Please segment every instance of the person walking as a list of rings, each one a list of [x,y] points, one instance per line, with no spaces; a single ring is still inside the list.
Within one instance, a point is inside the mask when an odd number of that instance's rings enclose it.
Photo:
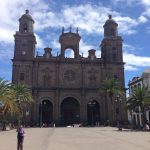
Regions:
[[[23,150],[23,146],[24,136],[25,133],[22,125],[20,125],[17,130],[16,133],[17,131],[17,150]]]

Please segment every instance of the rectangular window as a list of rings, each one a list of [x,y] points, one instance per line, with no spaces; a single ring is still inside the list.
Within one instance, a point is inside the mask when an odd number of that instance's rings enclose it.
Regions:
[[[20,73],[20,80],[22,80],[23,81],[25,77],[24,73]]]

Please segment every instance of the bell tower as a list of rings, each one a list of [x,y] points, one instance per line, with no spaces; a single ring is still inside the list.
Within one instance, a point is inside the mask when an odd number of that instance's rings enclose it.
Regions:
[[[29,10],[27,10],[26,9],[25,14],[23,14],[19,20],[19,32],[18,30],[14,36],[15,40],[14,57],[14,59],[23,59],[30,60],[34,58],[35,54],[35,49],[36,39],[34,35],[33,24],[34,24],[34,20],[33,20],[31,15],[29,14]]]
[[[64,58],[64,56],[65,50],[69,48],[73,50],[74,52],[74,58],[76,59],[81,57],[79,53],[79,43],[81,38],[79,34],[78,33],[78,28],[76,29],[76,33],[72,33],[71,28],[70,26],[70,31],[66,33],[64,33],[64,28],[62,29],[62,33],[59,38],[59,41],[61,45],[61,52],[60,57],[63,58]]]
[[[122,41],[123,41],[121,37],[122,36],[118,36],[118,28],[117,30],[118,24],[112,19],[112,15],[109,15],[109,17],[107,21],[105,23],[103,27],[104,27],[104,37],[102,41],[100,46],[101,48],[102,53],[101,54],[102,59],[106,62],[112,63],[119,62],[123,62],[122,53]]]

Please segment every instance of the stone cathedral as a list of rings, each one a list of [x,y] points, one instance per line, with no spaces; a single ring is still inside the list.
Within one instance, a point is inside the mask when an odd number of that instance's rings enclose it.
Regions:
[[[126,120],[126,114],[124,109],[125,101],[125,95],[119,103],[113,103],[113,106],[108,96],[104,93],[97,91],[102,87],[102,82],[106,79],[116,78],[119,82],[121,87],[124,88],[124,65],[122,53],[122,40],[121,36],[118,36],[118,24],[113,20],[111,14],[104,25],[104,37],[100,44],[101,52],[101,58],[97,58],[95,52],[97,51],[93,49],[88,50],[88,56],[84,57],[80,55],[80,41],[81,37],[78,32],[78,28],[74,34],[71,29],[67,32],[64,32],[64,27],[59,37],[60,49],[60,54],[56,56],[52,56],[52,48],[44,48],[43,55],[41,56],[35,55],[36,51],[36,38],[34,34],[34,21],[28,10],[24,13],[19,20],[19,31],[16,32],[14,36],[15,41],[13,62],[12,81],[15,84],[19,83],[26,84],[31,90],[33,96],[34,102],[30,108],[24,112],[24,122],[34,125],[46,124],[49,126],[54,123],[59,126],[64,126],[79,123],[90,125],[103,124],[109,120],[109,122],[114,122],[118,119],[122,121]],[[73,58],[65,57],[65,53],[70,48],[74,54]]]

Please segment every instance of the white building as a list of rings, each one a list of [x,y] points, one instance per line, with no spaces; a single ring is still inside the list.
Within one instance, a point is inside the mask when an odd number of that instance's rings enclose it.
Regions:
[[[142,87],[144,84],[144,86],[148,86],[150,90],[150,69],[146,69],[142,74],[140,77],[132,77],[134,78],[130,81],[129,82],[128,84],[129,88],[129,96],[131,96],[134,89],[138,87]],[[142,114],[140,108],[141,107],[138,107],[136,108],[129,113],[128,114],[128,119],[131,123],[131,120],[133,124],[137,126],[143,126],[142,123]],[[150,123],[150,110],[149,108],[146,112],[146,118],[149,123]]]

